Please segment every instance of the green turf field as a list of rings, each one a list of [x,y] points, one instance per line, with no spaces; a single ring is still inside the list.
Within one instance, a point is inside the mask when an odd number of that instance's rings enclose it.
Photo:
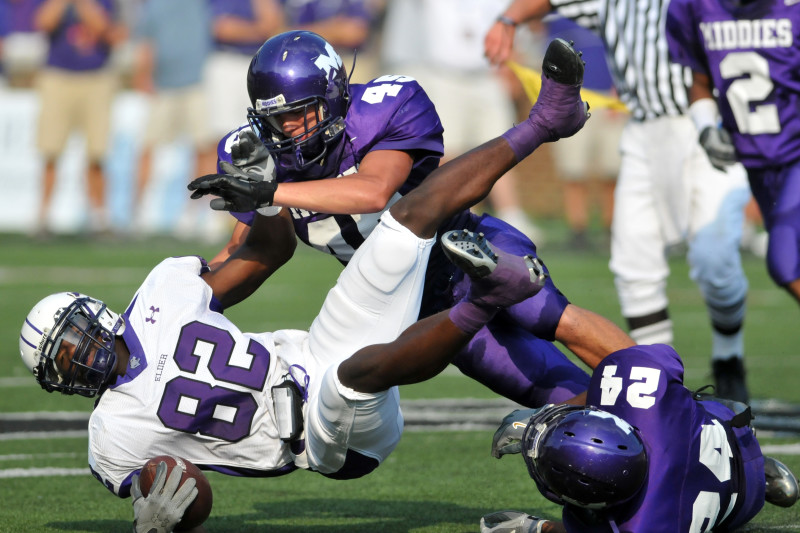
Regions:
[[[215,497],[214,510],[206,525],[210,531],[343,532],[475,532],[481,514],[510,507],[557,518],[558,508],[538,495],[519,457],[507,457],[498,461],[489,456],[492,430],[472,431],[407,431],[395,453],[374,473],[361,480],[335,482],[304,471],[275,479],[239,479],[209,473]],[[49,243],[32,243],[21,237],[0,234],[0,414],[40,411],[90,411],[91,400],[47,394],[40,390],[21,363],[17,346],[19,329],[27,311],[46,294],[66,290],[82,291],[105,300],[113,308],[122,310],[150,268],[165,256],[192,254],[212,256],[218,248],[158,238],[146,243],[119,242],[101,245],[75,239],[62,239]],[[0,532],[129,532],[132,513],[129,500],[118,500],[87,474],[85,437],[11,438],[4,429],[0,433]],[[744,256],[751,287],[746,328],[747,361],[751,394],[755,400],[774,399],[800,405],[800,355],[797,306],[767,278],[762,260]],[[225,313],[247,331],[307,327],[340,269],[335,260],[300,248],[294,260],[247,301]],[[673,260],[669,293],[676,334],[676,347],[685,359],[687,386],[698,387],[709,382],[710,333],[706,312],[681,256]],[[575,302],[622,324],[606,255],[574,254],[553,245],[539,250],[558,285]],[[448,398],[494,398],[493,394],[450,369],[431,382],[402,388],[403,399]],[[800,506],[787,510],[767,506],[746,532],[800,531]],[[760,439],[776,451],[771,453],[800,473],[800,437],[768,435]]]

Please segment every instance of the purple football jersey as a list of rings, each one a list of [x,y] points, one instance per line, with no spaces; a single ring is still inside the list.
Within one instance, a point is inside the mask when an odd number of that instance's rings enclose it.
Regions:
[[[47,61],[48,66],[77,72],[96,70],[105,66],[110,58],[111,50],[110,44],[99,36],[81,21],[74,6],[68,6],[63,18],[54,31],[49,34],[49,49]],[[113,0],[95,0],[100,8],[105,11],[107,15],[113,19],[115,15],[115,9]]]
[[[611,531],[608,524],[615,523],[619,531],[658,533],[715,530],[720,527],[731,529],[750,520],[764,505],[765,479],[760,448],[750,427],[732,428],[730,422],[734,412],[716,401],[697,401],[683,383],[683,365],[677,353],[670,346],[657,344],[636,346],[618,351],[605,358],[595,369],[588,390],[587,403],[617,415],[638,429],[647,450],[649,470],[644,489],[634,500],[611,509],[604,518],[609,522],[596,529],[581,525],[569,505],[564,508],[564,521],[568,531]]]
[[[796,117],[800,105],[800,17],[800,8],[783,0],[760,0],[736,11],[726,10],[726,0],[671,0],[668,13],[667,28],[671,54],[674,60],[710,77],[715,88],[723,125],[731,134],[741,162],[748,168],[764,168],[784,165],[800,159],[800,120]]]

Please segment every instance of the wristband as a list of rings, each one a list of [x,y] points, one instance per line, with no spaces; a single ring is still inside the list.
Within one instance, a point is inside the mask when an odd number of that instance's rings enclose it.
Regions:
[[[720,121],[718,107],[715,101],[711,98],[700,98],[689,106],[688,113],[695,125],[698,132],[702,132],[707,127],[719,127]]]
[[[514,20],[504,15],[500,15],[496,20],[496,21],[508,26],[515,27],[517,26],[517,24]]]

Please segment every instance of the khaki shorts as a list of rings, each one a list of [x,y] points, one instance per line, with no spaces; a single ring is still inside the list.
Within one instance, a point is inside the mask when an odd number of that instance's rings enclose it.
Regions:
[[[582,129],[572,137],[562,139],[552,144],[553,161],[563,181],[585,181],[591,178],[615,180],[619,172],[621,160],[620,149],[620,138],[628,117],[625,113],[605,109],[591,110],[590,118]]]
[[[150,101],[150,111],[144,140],[145,146],[152,147],[160,143],[168,143],[175,140],[183,134],[190,138],[195,148],[204,149],[216,141],[211,132],[209,120],[210,112],[206,93],[202,84],[189,87],[159,91]]]
[[[88,157],[94,162],[105,158],[110,134],[110,119],[112,102],[117,88],[117,76],[111,71],[105,70],[86,72],[72,72],[59,69],[45,69],[38,75],[37,82],[41,104],[38,125],[37,146],[44,157],[50,159],[59,157],[72,131],[80,131],[86,136]]]

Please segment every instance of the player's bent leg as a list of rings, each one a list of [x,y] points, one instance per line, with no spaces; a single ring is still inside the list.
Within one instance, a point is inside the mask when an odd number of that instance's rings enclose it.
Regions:
[[[318,382],[319,386],[313,387],[305,412],[305,438],[308,467],[330,477],[338,479],[351,479],[363,476],[375,469],[396,447],[402,434],[403,419],[399,404],[399,394],[396,387],[377,393],[360,393],[341,384],[337,375],[338,365],[331,365]]]
[[[552,403],[561,403],[585,391],[589,383],[589,375],[563,354],[554,343],[536,337],[501,315],[497,317],[475,335],[468,345],[455,356],[453,363],[463,374],[477,381],[498,394],[527,407],[533,408]]]
[[[357,251],[327,296],[318,315],[310,327],[309,344],[312,354],[322,366],[343,360],[365,346],[390,342],[418,318],[427,260],[435,240],[419,238],[386,213],[371,235]]]

